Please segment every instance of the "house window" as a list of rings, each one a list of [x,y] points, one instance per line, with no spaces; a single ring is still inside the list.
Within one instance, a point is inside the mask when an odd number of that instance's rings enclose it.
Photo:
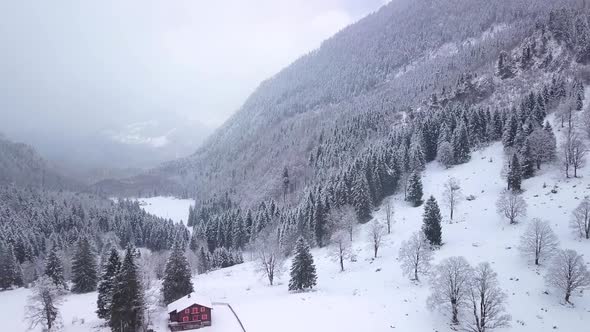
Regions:
[[[189,321],[189,317],[188,316],[184,316],[182,320],[184,322],[188,322]]]
[[[207,314],[202,314],[201,318],[202,316],[202,320],[207,320],[208,318]]]
[[[199,312],[198,309],[199,308],[193,308],[192,311],[193,314],[197,314]]]
[[[190,312],[190,308],[189,310],[188,308],[184,310],[185,314],[189,314]]]
[[[195,321],[198,321],[199,319],[198,315],[195,315],[191,318],[194,318],[191,320]]]
[[[201,312],[205,312],[205,307],[201,307]]]

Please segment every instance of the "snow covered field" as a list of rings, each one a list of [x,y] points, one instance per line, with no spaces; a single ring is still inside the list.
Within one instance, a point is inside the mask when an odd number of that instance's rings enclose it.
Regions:
[[[345,262],[345,272],[340,273],[338,263],[331,259],[327,248],[313,250],[318,273],[318,287],[310,293],[287,292],[288,273],[273,287],[256,273],[252,262],[193,277],[196,291],[216,301],[231,303],[249,332],[264,332],[339,331],[344,332],[375,331],[449,331],[448,318],[437,312],[428,311],[425,301],[430,292],[428,281],[417,284],[403,277],[397,257],[400,243],[421,227],[423,207],[411,208],[396,195],[394,223],[391,235],[387,235],[377,259],[373,259],[368,239],[368,225],[359,226],[353,243],[357,262]],[[562,248],[573,249],[585,255],[586,262],[590,264],[590,242],[577,239],[568,229],[571,213],[583,197],[590,195],[590,166],[580,172],[582,178],[566,180],[556,166],[547,166],[538,176],[523,182],[524,196],[528,204],[528,216],[519,224],[511,225],[496,213],[495,203],[506,182],[500,177],[503,165],[502,145],[498,143],[473,153],[471,162],[445,170],[435,163],[429,164],[423,178],[425,198],[433,194],[441,203],[444,182],[451,176],[460,180],[464,195],[474,195],[476,200],[460,202],[454,223],[443,222],[443,247],[435,253],[435,262],[451,256],[464,255],[472,265],[488,260],[497,273],[501,287],[508,295],[507,310],[512,316],[512,327],[498,331],[555,331],[586,332],[590,323],[590,294],[575,294],[572,299],[576,306],[564,305],[560,294],[546,287],[544,282],[545,266],[535,267],[530,259],[522,257],[517,249],[520,237],[528,221],[536,217],[548,220],[559,238]],[[68,295],[61,309],[65,332],[108,330],[99,328],[100,322],[94,314],[96,293],[80,295]],[[22,320],[28,289],[0,292],[0,326],[2,331],[25,331],[26,325]],[[191,201],[157,197],[143,200],[147,211],[177,221],[186,219]],[[226,308],[215,308],[212,317],[214,326],[203,331],[240,331]],[[156,331],[166,331],[166,313],[161,312]],[[374,212],[375,218],[385,220],[384,210]],[[446,220],[447,211],[441,207]],[[557,193],[550,192],[557,185]]]
[[[194,200],[190,199],[179,199],[172,197],[153,197],[151,198],[139,198],[138,200],[145,211],[154,215],[167,219],[171,219],[176,223],[183,221],[186,226],[186,224],[188,217],[189,207],[194,205]]]

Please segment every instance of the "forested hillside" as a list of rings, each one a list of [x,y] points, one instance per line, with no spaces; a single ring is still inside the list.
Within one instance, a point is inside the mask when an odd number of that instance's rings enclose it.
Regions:
[[[41,158],[33,148],[25,144],[12,142],[5,138],[0,134],[0,185],[15,184],[19,186],[29,186],[41,188],[60,189],[81,189],[82,185],[73,180],[62,175],[48,165],[46,161]]]

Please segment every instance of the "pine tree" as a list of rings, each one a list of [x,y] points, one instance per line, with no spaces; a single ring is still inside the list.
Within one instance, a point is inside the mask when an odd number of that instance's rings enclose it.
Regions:
[[[468,133],[465,124],[461,122],[461,125],[454,131],[452,142],[454,154],[454,159],[456,164],[460,164],[468,162],[470,159],[470,149]]]
[[[410,202],[414,207],[418,207],[422,204],[423,190],[421,179],[419,173],[413,172],[408,181],[408,188],[407,192],[406,201]]]
[[[92,249],[89,241],[85,236],[78,241],[76,253],[72,261],[72,292],[77,293],[88,293],[96,290],[98,279],[96,262],[97,262],[95,254]]]
[[[424,209],[423,220],[423,224],[422,229],[427,239],[431,245],[436,246],[440,246],[442,243],[442,237],[441,222],[442,218],[439,207],[436,200],[432,195],[425,204]]]
[[[110,319],[111,308],[112,304],[113,294],[115,287],[115,280],[120,270],[121,266],[120,258],[117,250],[112,248],[108,260],[103,268],[104,271],[98,286],[97,313],[98,317],[104,319]]]
[[[527,179],[533,177],[535,172],[535,159],[533,156],[531,148],[529,139],[526,139],[523,147],[521,152],[521,156],[522,160],[521,171],[522,178]]]
[[[201,247],[199,253],[198,257],[197,270],[197,274],[201,274],[205,273],[209,271],[211,267],[210,263],[210,259],[209,255],[204,251],[207,250],[203,247]]]
[[[119,272],[115,278],[115,286],[112,298],[111,312],[109,325],[112,331],[123,332],[134,332],[139,330],[142,325],[144,308],[142,288],[138,273],[138,269],[135,262],[135,250],[130,245],[126,250],[125,256]]]
[[[367,182],[366,177],[359,173],[356,178],[352,192],[353,198],[353,205],[357,214],[357,218],[362,222],[369,220],[371,216],[371,201],[369,195],[369,191]]]
[[[14,253],[14,251],[11,245],[0,244],[0,289],[7,289],[13,286],[19,287],[23,286],[23,280],[22,271]]]
[[[176,244],[171,252],[165,267],[165,274],[161,290],[165,304],[168,304],[194,291],[191,279],[191,273],[188,261],[181,247]],[[222,266],[227,264],[222,263]]]
[[[517,117],[514,113],[514,109],[513,112],[505,126],[503,131],[502,138],[502,142],[504,147],[507,148],[514,146],[515,140],[519,126],[518,122]]]
[[[50,278],[55,286],[62,289],[67,289],[67,285],[64,278],[64,271],[62,263],[57,253],[57,248],[54,244],[51,249],[47,258],[44,274]]]
[[[518,156],[514,154],[511,161],[509,170],[507,178],[508,184],[508,189],[514,191],[521,191],[522,173],[520,163]]]
[[[317,276],[312,254],[311,254],[309,245],[306,242],[303,237],[300,237],[296,243],[290,274],[289,291],[299,291],[313,288],[317,282]]]

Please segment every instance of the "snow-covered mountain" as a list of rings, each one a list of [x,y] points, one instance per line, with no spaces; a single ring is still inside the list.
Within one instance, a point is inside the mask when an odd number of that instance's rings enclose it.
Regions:
[[[401,0],[391,2],[375,13],[344,29],[323,43],[319,49],[301,58],[263,83],[246,101],[240,110],[218,130],[191,156],[168,163],[149,172],[150,176],[166,178],[178,183],[182,189],[170,194],[191,196],[204,200],[229,193],[233,200],[252,206],[263,200],[281,197],[283,168],[288,167],[291,177],[291,185],[297,201],[305,189],[342,170],[374,143],[386,139],[392,126],[399,122],[399,114],[411,109],[423,109],[430,105],[431,97],[435,94],[450,101],[486,107],[501,99],[494,107],[503,107],[515,101],[522,89],[540,84],[537,72],[526,70],[510,80],[497,80],[496,65],[501,52],[518,52],[527,39],[542,25],[547,23],[549,13],[558,8],[585,8],[585,2],[580,0],[490,1],[462,0],[446,1],[424,0]],[[135,194],[137,190],[133,178],[117,186],[99,185],[98,189],[103,192]],[[338,135],[343,127],[350,127],[353,122],[369,123],[362,133],[355,132]],[[542,70],[550,75],[564,73],[570,67],[567,63]],[[338,145],[327,152],[323,145],[336,140]],[[310,162],[312,156],[320,161]]]
[[[373,250],[369,239],[370,223],[354,228],[353,259],[346,259],[342,273],[331,247],[312,250],[318,273],[318,285],[313,292],[290,294],[287,290],[288,273],[284,272],[275,286],[270,286],[258,270],[255,261],[193,277],[193,283],[198,294],[219,302],[229,302],[240,317],[247,331],[393,331],[450,331],[449,318],[442,313],[427,309],[426,300],[431,291],[427,277],[417,284],[402,275],[398,254],[401,243],[421,228],[423,207],[415,208],[403,201],[403,192],[391,197],[395,211],[392,232],[385,237],[377,258],[373,258]],[[558,164],[547,165],[536,177],[523,181],[524,197],[528,206],[528,214],[513,226],[497,212],[494,204],[506,184],[501,176],[505,164],[502,144],[496,143],[474,153],[469,163],[446,169],[437,163],[429,164],[423,174],[424,194],[442,201],[443,183],[452,177],[459,181],[465,197],[472,196],[469,200],[461,199],[452,223],[448,220],[448,210],[441,206],[445,218],[442,227],[443,246],[434,253],[434,264],[452,256],[465,256],[471,265],[487,261],[498,274],[499,285],[507,295],[506,311],[512,316],[511,327],[497,331],[583,331],[588,322],[590,309],[590,297],[582,292],[573,294],[572,305],[563,303],[561,294],[545,284],[544,277],[550,264],[546,262],[538,266],[519,252],[520,237],[533,217],[547,220],[558,237],[561,248],[573,249],[584,255],[588,265],[589,241],[579,239],[569,227],[572,211],[590,192],[589,165],[579,172],[585,177],[565,179]],[[60,309],[65,332],[109,331],[95,315],[96,292],[79,295],[67,295]],[[26,298],[31,290],[17,289],[0,293],[0,319],[8,331],[24,331],[26,325],[22,320]],[[160,198],[149,201],[151,211],[168,218],[170,214],[184,215],[183,220],[188,217],[187,205],[179,201]],[[213,311],[213,326],[206,331],[240,332],[231,314],[223,308]],[[167,332],[165,307],[160,307],[154,316],[155,331]],[[374,214],[374,219],[385,222],[385,210],[382,205]],[[559,128],[559,124],[552,115],[554,127]],[[466,321],[468,311],[460,317]]]

